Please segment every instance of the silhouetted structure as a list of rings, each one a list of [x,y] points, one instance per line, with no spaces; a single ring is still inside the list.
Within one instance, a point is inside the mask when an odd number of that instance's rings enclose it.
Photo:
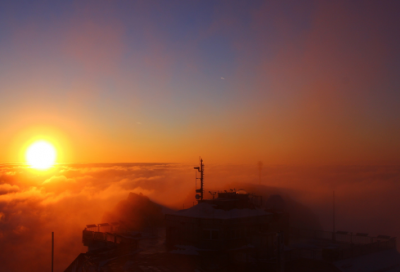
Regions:
[[[194,169],[197,169],[200,174],[200,178],[197,178],[197,175],[196,178],[196,179],[200,179],[200,189],[196,189],[196,193],[199,193],[201,194],[199,195],[196,194],[196,199],[198,199],[203,200],[204,188],[204,168],[203,161],[200,157],[200,166],[198,167],[194,167]]]
[[[207,200],[199,200],[199,204],[187,209],[178,211],[175,213],[166,215],[166,244],[168,249],[173,249],[180,246],[191,246],[192,251],[195,247],[198,252],[206,250],[231,250],[249,248],[253,248],[260,241],[264,241],[263,245],[266,250],[273,250],[274,238],[278,231],[288,231],[288,223],[287,216],[282,212],[268,212],[260,208],[260,198],[254,197],[242,191],[234,192],[219,192],[217,199]]]
[[[107,223],[87,225],[82,234],[82,240],[89,252],[80,254],[72,264],[67,268],[66,272],[89,271],[193,271],[341,271],[345,272],[360,271],[400,271],[400,257],[396,249],[396,238],[383,235],[373,237],[365,233],[354,233],[343,231],[327,231],[292,228],[289,224],[289,218],[284,199],[278,195],[273,195],[263,204],[262,198],[248,193],[243,190],[234,190],[218,192],[217,198],[209,199],[204,199],[204,166],[202,158],[199,167],[194,168],[200,172],[201,188],[196,190],[197,206],[165,214],[165,226],[160,227],[157,220],[151,220],[140,231],[129,229],[136,224],[114,223]],[[130,196],[130,198],[144,198],[144,196]],[[149,204],[141,207],[153,206]]]
[[[52,248],[51,263],[51,271],[53,272],[54,270],[54,232],[52,232]]]
[[[138,232],[118,232],[119,223],[104,223],[96,225],[92,224],[87,226],[83,231],[82,236],[82,241],[84,245],[88,247],[88,251],[92,251],[106,247],[110,248],[111,247],[120,245],[124,247],[128,247],[132,249],[136,249],[137,247],[138,240],[142,235]]]

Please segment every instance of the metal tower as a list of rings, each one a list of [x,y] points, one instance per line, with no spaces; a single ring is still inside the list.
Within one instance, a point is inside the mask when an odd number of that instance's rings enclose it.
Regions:
[[[200,158],[200,167],[194,167],[194,169],[197,169],[200,174],[200,178],[195,177],[197,178],[195,179],[200,179],[201,182],[200,189],[196,189],[196,193],[200,193],[200,195],[196,194],[196,199],[201,201],[203,200],[204,186],[203,182],[204,180],[204,166],[202,158]]]

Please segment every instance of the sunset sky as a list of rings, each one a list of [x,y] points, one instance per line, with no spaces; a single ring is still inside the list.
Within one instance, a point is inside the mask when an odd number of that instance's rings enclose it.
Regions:
[[[260,159],[267,165],[284,164],[400,164],[400,1],[358,1],[0,1],[0,163],[25,162],[24,153],[29,144],[40,139],[50,141],[57,149],[57,163],[140,162],[196,162],[200,154],[210,163],[255,163]]]
[[[130,193],[142,193],[152,201],[177,210],[195,204],[195,167],[201,155],[205,163],[205,196],[212,190],[244,188],[265,198],[277,193],[320,223],[323,229],[330,230],[332,223],[332,190],[336,195],[336,224],[338,230],[400,236],[400,219],[398,215],[400,184],[400,1],[338,0],[314,1],[193,0],[133,1],[22,1],[0,0],[0,253],[0,271],[49,271],[51,232],[55,233],[55,272],[63,271],[81,252],[86,252],[81,235],[85,225],[102,223]],[[40,147],[45,147],[49,157],[42,161]],[[257,167],[259,160],[263,165],[261,179]]]

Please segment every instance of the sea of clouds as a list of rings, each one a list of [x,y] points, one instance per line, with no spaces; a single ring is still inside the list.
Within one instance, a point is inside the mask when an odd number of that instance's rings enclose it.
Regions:
[[[174,209],[187,208],[195,204],[194,192],[196,175],[193,165],[173,164],[98,164],[58,165],[47,171],[37,171],[23,165],[11,164],[0,165],[0,253],[0,271],[41,271],[50,269],[51,261],[51,232],[55,232],[55,271],[63,271],[76,257],[79,253],[87,251],[81,241],[81,232],[87,224],[103,223],[106,214],[113,213],[120,202],[128,197],[129,193],[142,193],[155,202]],[[260,181],[257,165],[206,165],[205,178],[206,197],[211,197],[208,191],[228,189],[244,189],[252,193],[261,194],[265,200],[270,194],[279,194],[300,204],[318,219],[321,227],[327,230],[332,229],[332,196],[334,190],[336,197],[336,229],[357,232],[367,232],[373,235],[382,234],[400,236],[400,219],[397,211],[400,206],[400,166],[329,166],[321,167],[267,166],[263,168]]]

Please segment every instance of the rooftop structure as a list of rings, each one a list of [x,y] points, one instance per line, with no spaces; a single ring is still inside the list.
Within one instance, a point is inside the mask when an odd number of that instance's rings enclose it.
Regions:
[[[166,213],[163,227],[149,228],[140,232],[132,230],[120,223],[107,223],[87,225],[82,234],[82,240],[89,252],[79,255],[66,271],[70,272],[81,271],[229,271],[339,271],[345,272],[360,271],[400,271],[400,256],[396,249],[396,238],[384,235],[371,236],[366,233],[354,233],[343,231],[325,231],[293,228],[289,223],[289,215],[286,210],[283,198],[278,195],[271,196],[264,204],[261,197],[250,194],[243,190],[231,189],[227,191],[211,193],[213,199],[204,199],[204,162],[200,159],[200,166],[194,168],[200,172],[200,189],[196,188],[196,197],[198,204],[190,208]]]
[[[277,245],[279,236],[284,237],[284,233],[288,231],[288,216],[282,210],[272,210],[268,211],[261,208],[262,201],[261,197],[252,195],[243,190],[238,190],[232,189],[228,191],[217,192],[217,197],[212,199],[203,199],[204,183],[204,167],[203,160],[200,160],[200,167],[194,167],[201,173],[201,189],[196,189],[198,204],[190,208],[181,210],[165,215],[166,233],[166,248],[172,252],[180,254],[201,255],[208,254],[214,252],[213,254],[227,254],[231,257],[236,258],[240,255],[248,256],[255,249],[262,254],[267,255],[277,251]]]

